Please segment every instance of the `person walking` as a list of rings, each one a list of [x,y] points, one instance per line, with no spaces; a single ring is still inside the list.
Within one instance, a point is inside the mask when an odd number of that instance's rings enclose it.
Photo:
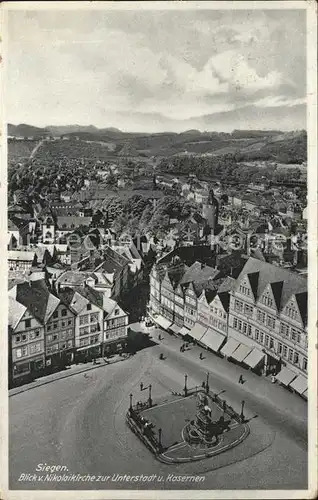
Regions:
[[[238,381],[240,384],[243,384],[244,380],[243,381],[243,377],[241,374]]]

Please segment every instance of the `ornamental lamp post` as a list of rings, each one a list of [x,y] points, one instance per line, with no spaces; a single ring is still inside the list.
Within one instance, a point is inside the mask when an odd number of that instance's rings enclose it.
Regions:
[[[152,402],[151,393],[152,386],[150,383],[149,388],[149,393],[148,402],[150,407],[152,406]]]
[[[188,392],[187,385],[187,379],[188,377],[186,373],[184,377],[185,378],[184,393],[184,394],[186,397]]]

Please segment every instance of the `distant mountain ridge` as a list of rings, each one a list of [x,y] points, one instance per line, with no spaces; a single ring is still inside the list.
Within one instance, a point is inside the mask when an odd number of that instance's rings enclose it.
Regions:
[[[305,130],[286,132],[275,130],[235,130],[231,133],[207,131],[202,132],[198,130],[192,129],[179,133],[171,132],[149,133],[142,133],[124,132],[114,127],[98,128],[92,125],[86,126],[77,125],[61,126],[49,126],[42,128],[24,124],[14,125],[8,124],[8,135],[15,137],[66,137],[71,140],[76,138],[82,141],[91,142],[103,142],[113,144],[111,156],[141,156],[148,157],[152,156],[165,157],[188,154],[207,155],[218,156],[228,154],[237,155],[238,161],[271,160],[289,163],[301,163],[307,159],[307,134]]]

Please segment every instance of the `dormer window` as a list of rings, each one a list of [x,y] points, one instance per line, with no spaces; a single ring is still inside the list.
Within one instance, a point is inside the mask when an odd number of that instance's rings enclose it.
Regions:
[[[92,305],[90,304],[91,303],[87,304],[87,310],[91,310],[92,309]]]

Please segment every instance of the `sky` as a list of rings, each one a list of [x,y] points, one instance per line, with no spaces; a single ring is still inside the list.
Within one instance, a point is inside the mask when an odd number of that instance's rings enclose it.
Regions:
[[[8,47],[9,55],[6,92],[6,116],[9,123],[26,123],[39,126],[77,124],[101,127],[115,127],[125,131],[142,132],[182,131],[192,129],[229,132],[235,129],[268,129],[293,130],[306,128],[306,12],[299,10],[176,10],[85,11],[9,11]]]

